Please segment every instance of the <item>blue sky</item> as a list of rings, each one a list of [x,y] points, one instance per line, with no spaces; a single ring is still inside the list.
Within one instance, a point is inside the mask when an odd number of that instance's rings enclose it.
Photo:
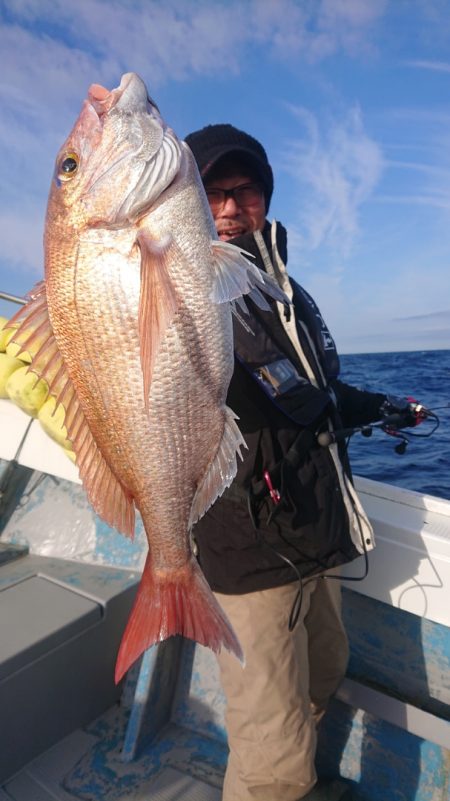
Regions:
[[[135,71],[142,76],[164,117],[180,137],[208,123],[230,122],[256,136],[265,145],[275,173],[275,191],[268,217],[280,219],[289,229],[289,272],[314,295],[342,353],[450,348],[450,0],[192,0],[76,0],[0,0],[0,51],[2,55],[0,137],[2,164],[0,175],[0,290],[22,295],[43,276],[42,239],[47,198],[55,155],[73,124],[91,82],[114,88],[124,72]],[[15,309],[0,300],[0,313],[9,316]]]

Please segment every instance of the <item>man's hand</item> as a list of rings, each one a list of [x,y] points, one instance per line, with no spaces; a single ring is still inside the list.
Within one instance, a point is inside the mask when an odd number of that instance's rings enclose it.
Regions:
[[[388,395],[380,408],[380,412],[381,420],[386,419],[386,426],[395,429],[399,429],[407,427],[414,427],[421,423],[429,414],[428,410],[421,404],[412,398],[401,398],[394,396]]]

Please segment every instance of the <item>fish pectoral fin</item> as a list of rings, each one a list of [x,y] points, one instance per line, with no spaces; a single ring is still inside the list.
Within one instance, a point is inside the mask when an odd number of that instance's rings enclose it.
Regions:
[[[240,447],[247,447],[244,439],[236,423],[237,417],[231,409],[225,406],[225,423],[223,435],[217,452],[196,492],[191,509],[189,521],[189,529],[193,526],[232,482],[237,472],[237,455],[241,456]]]
[[[273,278],[262,271],[246,257],[252,255],[230,243],[219,240],[213,240],[211,244],[215,277],[211,298],[214,303],[220,303],[234,301],[240,297],[248,294],[255,303],[264,310],[271,310],[262,293],[280,302],[289,304],[290,300]]]
[[[167,257],[172,241],[170,237],[157,241],[144,231],[140,231],[138,235],[138,242],[141,253],[141,278],[139,308],[139,324],[140,354],[143,379],[145,404],[148,405],[149,395],[155,359],[165,332],[175,316],[178,306],[178,301],[175,288],[168,271],[167,262]]]
[[[40,282],[28,295],[28,301],[10,321],[18,326],[12,341],[21,346],[21,351],[28,352],[31,356],[31,362],[28,369],[48,384],[48,395],[55,399],[54,416],[61,406],[64,411],[61,424],[66,426],[67,436],[73,447],[81,479],[89,500],[97,514],[107,523],[125,534],[132,536],[134,532],[134,501],[112,472],[94,439],[79,401],[78,396],[55,338],[48,313],[46,289],[44,282]]]

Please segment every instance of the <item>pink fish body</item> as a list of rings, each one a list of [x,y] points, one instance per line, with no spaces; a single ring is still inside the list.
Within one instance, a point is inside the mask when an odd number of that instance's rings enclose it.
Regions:
[[[231,302],[258,286],[270,292],[258,270],[235,248],[218,240],[192,153],[163,122],[140,77],[129,72],[114,91],[93,85],[75,126],[58,155],[49,198],[45,234],[45,278],[16,317],[21,323],[16,340],[34,354],[30,369],[50,383],[50,392],[65,409],[65,422],[85,489],[95,511],[110,525],[132,537],[137,509],[141,515],[150,548],[136,599],[121,645],[116,668],[117,681],[148,646],[178,633],[219,651],[223,645],[242,659],[240,645],[191,552],[191,527],[232,481],[236,471],[239,448],[244,444],[232,411],[225,404],[233,366]]]

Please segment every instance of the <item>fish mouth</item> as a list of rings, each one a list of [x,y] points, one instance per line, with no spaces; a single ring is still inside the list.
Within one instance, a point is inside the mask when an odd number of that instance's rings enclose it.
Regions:
[[[123,75],[119,86],[111,90],[109,90],[100,84],[93,84],[89,87],[88,94],[88,100],[95,110],[99,117],[109,113],[113,108],[126,112],[147,111],[149,102],[153,107],[157,106],[148,98],[147,90],[143,81],[136,73],[131,72]]]
[[[78,125],[80,136],[94,141],[90,131],[94,130],[96,143],[101,142],[105,136],[103,147],[94,147],[95,154],[83,187],[83,197],[85,202],[96,193],[106,175],[111,174],[111,182],[118,173],[121,195],[114,198],[113,209],[106,214],[102,212],[101,225],[112,228],[136,223],[167,188],[178,174],[182,158],[181,148],[176,137],[163,121],[157,108],[149,98],[144,81],[135,73],[127,73],[122,76],[119,86],[111,90],[100,84],[91,84]],[[123,120],[118,133],[114,121],[116,115]],[[120,181],[120,171],[127,177],[124,181]],[[110,141],[116,141],[116,146],[111,150]],[[108,116],[112,121],[108,126]]]

